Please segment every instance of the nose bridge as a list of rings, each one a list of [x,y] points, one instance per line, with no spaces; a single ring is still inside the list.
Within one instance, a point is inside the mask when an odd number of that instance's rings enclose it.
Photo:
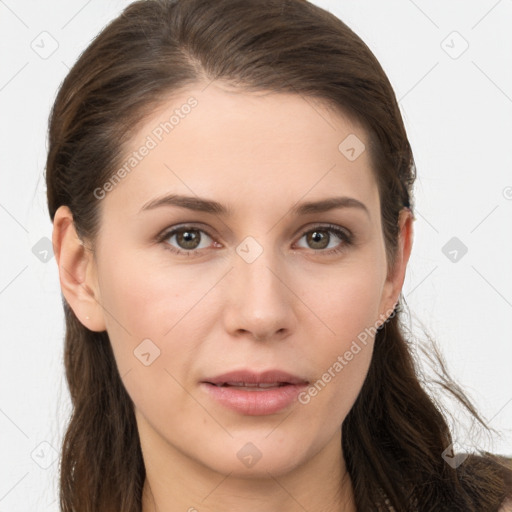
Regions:
[[[278,288],[276,281],[277,266],[279,266],[274,249],[267,244],[265,249],[254,239],[241,244],[237,249],[237,253],[241,261],[237,262],[239,277],[251,292],[253,299],[260,297],[268,302],[282,292]]]
[[[277,252],[271,244],[272,236],[258,237],[248,236],[236,247],[234,257],[233,270],[230,274],[231,282],[229,286],[230,303],[228,307],[227,317],[228,329],[233,332],[239,330],[250,331],[256,338],[270,337],[279,332],[287,331],[294,325],[291,298],[291,293],[282,281],[285,275],[284,263]]]

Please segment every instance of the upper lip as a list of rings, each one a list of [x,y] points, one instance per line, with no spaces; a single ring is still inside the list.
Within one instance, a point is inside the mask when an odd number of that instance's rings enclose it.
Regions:
[[[269,370],[257,373],[249,370],[240,370],[228,372],[214,377],[204,379],[203,382],[219,385],[224,384],[306,384],[309,382],[302,378],[281,370]]]

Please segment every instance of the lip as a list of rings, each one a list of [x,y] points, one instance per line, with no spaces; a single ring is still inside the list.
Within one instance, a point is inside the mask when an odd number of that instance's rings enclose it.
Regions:
[[[258,373],[247,370],[231,371],[215,377],[204,379],[200,384],[202,389],[212,398],[222,405],[241,414],[253,416],[274,414],[288,407],[297,399],[297,395],[308,385],[308,381],[304,379],[281,370],[270,370]]]

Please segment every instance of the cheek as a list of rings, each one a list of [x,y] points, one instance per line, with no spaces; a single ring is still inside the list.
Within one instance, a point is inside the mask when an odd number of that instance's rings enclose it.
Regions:
[[[319,286],[319,280],[314,284],[314,276],[303,292],[313,310],[329,329],[325,331],[328,336],[342,345],[355,337],[361,332],[375,324],[379,317],[383,280],[382,266],[377,263],[366,265],[362,260],[359,265],[352,265],[325,276],[322,280],[323,286]]]
[[[187,346],[187,351],[180,350],[182,329],[189,323],[194,314],[193,303],[198,301],[199,291],[191,291],[184,294],[183,290],[194,290],[194,286],[188,287],[177,271],[165,273],[149,266],[140,258],[114,258],[103,265],[102,298],[109,337],[118,369],[127,392],[137,408],[149,415],[168,410],[172,407],[178,407],[185,412],[191,405],[184,398],[179,382],[183,382],[183,375],[176,374],[176,368],[187,368],[194,353]]]
[[[188,320],[189,314],[199,302],[211,286],[209,282],[198,280],[197,275],[189,272],[185,274],[178,268],[156,268],[135,253],[134,257],[114,258],[103,265],[101,284],[101,298],[109,333],[113,344],[119,345],[121,340],[129,340],[127,344],[134,346],[146,338],[152,339],[156,344],[161,344],[173,334],[175,327]]]
[[[127,391],[134,402],[142,410],[165,411],[167,407],[179,407],[184,410],[192,405],[185,400],[180,402],[184,392],[179,383],[185,383],[187,369],[192,367],[203,339],[202,326],[205,314],[204,306],[207,301],[202,301],[218,276],[213,274],[211,278],[198,279],[197,272],[185,272],[179,267],[165,269],[149,264],[140,257],[119,257],[121,251],[112,249],[113,258],[105,261],[101,270],[102,304],[104,308],[108,332],[117,366]],[[151,404],[157,395],[158,403]]]
[[[378,266],[363,266],[359,268],[352,267],[349,272],[343,271],[328,281],[328,285],[323,288],[323,292],[309,293],[308,298],[312,310],[319,312],[319,316],[328,330],[323,328],[324,335],[318,336],[314,348],[310,354],[316,370],[316,379],[302,397],[302,404],[311,404],[318,409],[318,415],[332,424],[333,428],[341,423],[351,408],[359,393],[364,381],[371,361],[379,311],[382,274]]]

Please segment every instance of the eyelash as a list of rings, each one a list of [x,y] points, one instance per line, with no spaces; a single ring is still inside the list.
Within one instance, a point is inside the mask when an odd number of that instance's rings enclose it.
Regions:
[[[343,230],[337,226],[328,224],[315,226],[305,231],[300,235],[299,240],[308,234],[317,230],[332,233],[343,241],[335,248],[327,250],[319,249],[310,249],[314,252],[321,253],[325,256],[329,256],[341,253],[354,244],[354,240],[353,236],[350,232]],[[189,230],[192,230],[204,233],[213,240],[214,239],[206,230],[190,225],[182,225],[168,230],[157,236],[156,242],[163,244],[164,248],[174,254],[181,255],[185,255],[192,258],[205,249],[197,249],[189,250],[177,249],[165,241],[177,233]]]

